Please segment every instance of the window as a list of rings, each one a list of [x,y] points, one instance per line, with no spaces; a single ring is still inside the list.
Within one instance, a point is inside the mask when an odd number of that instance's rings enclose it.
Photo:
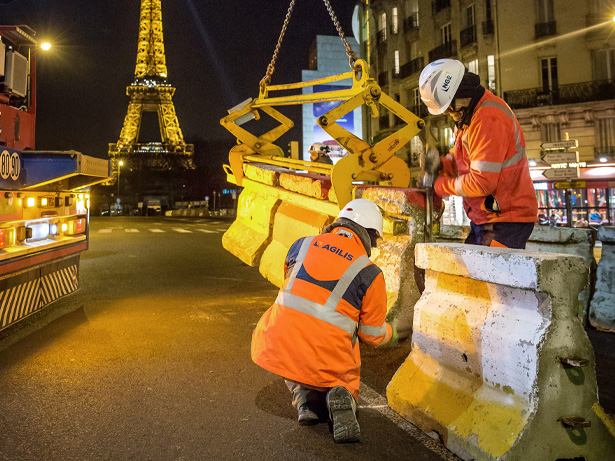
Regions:
[[[395,50],[394,53],[394,64],[393,71],[394,75],[399,75],[400,73],[400,54],[399,50]]]
[[[615,76],[615,50],[611,49],[605,50],[597,50],[592,53],[592,57],[593,77],[594,81],[600,81],[613,79]]]
[[[553,0],[537,0],[537,13],[538,23],[546,23],[555,21],[554,16]]]
[[[415,107],[420,106],[422,102],[421,98],[420,97],[420,89],[417,87],[412,90],[412,106]]]
[[[441,28],[441,44],[446,44],[452,41],[452,28],[451,23],[449,23],[442,27]]]
[[[466,8],[466,27],[470,27],[475,25],[476,24],[475,19],[475,5],[473,4],[467,7]]]
[[[468,71],[478,75],[479,74],[478,65],[478,59],[473,60],[468,63]]]
[[[394,34],[398,34],[399,30],[398,15],[398,8],[393,6],[392,11],[391,19],[392,23],[391,28],[391,33]]]
[[[379,36],[380,36],[382,40],[386,40],[386,32],[387,22],[386,13],[384,12],[380,15],[378,28],[379,32]]]
[[[495,64],[495,60],[494,55],[488,55],[487,58],[488,82],[487,80],[488,88],[491,92],[496,92],[496,87]]]
[[[492,19],[492,13],[491,4],[491,0],[486,0],[485,4],[486,20],[488,22],[490,22]]]
[[[553,57],[541,59],[541,67],[542,87],[544,92],[557,91],[558,85],[557,58]]]

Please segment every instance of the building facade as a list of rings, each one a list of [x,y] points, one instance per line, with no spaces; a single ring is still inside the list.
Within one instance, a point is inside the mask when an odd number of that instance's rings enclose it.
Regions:
[[[429,116],[419,97],[418,81],[421,70],[430,62],[442,58],[459,59],[470,71],[480,75],[482,85],[504,99],[514,111],[523,129],[542,217],[553,217],[563,225],[596,225],[615,222],[615,2],[601,0],[361,0],[363,27],[362,45],[369,58],[373,76],[388,94],[393,95],[418,115],[425,118],[442,155],[453,145],[453,124],[448,116]],[[562,141],[576,141],[570,150],[578,153],[578,161],[552,165],[543,161],[547,146],[559,146]],[[406,149],[405,153],[414,173],[418,175],[418,155],[425,149],[418,135]],[[390,114],[382,114],[372,128],[376,136],[386,133],[395,123]],[[556,174],[552,168],[566,168]]]

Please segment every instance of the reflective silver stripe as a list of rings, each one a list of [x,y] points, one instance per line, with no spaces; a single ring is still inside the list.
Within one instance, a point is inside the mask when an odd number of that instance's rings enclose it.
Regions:
[[[355,321],[345,315],[338,312],[333,309],[324,308],[324,306],[315,302],[307,300],[304,298],[287,292],[283,292],[278,295],[277,303],[286,307],[306,314],[337,327],[341,329],[352,336],[356,333],[357,325]]]
[[[375,336],[387,335],[386,322],[380,326],[376,327],[377,326],[370,326],[362,324],[359,324],[359,332],[364,333],[368,335]]]
[[[464,196],[464,194],[462,186],[462,180],[463,176],[458,176],[455,180],[455,186],[454,184],[455,190],[455,194],[458,196]]]
[[[499,173],[503,167],[503,163],[484,161],[480,161],[476,160],[472,161],[470,166],[471,168],[482,172],[486,172]]]
[[[488,100],[483,102],[479,108],[480,109],[484,107],[493,107],[498,109],[505,113],[511,120],[513,124],[515,132],[514,134],[516,146],[515,148],[516,154],[507,159],[504,160],[501,165],[501,169],[515,165],[524,159],[526,155],[525,147],[522,146],[520,132],[518,127],[518,123],[515,118],[514,114],[508,106],[495,101]],[[482,171],[491,171],[489,170],[479,170]]]
[[[371,262],[366,255],[362,255],[349,266],[339,280],[326,302],[325,307],[331,309],[335,309],[338,304],[341,300],[348,287],[361,270]]]
[[[365,255],[360,256],[349,266],[339,279],[324,305],[306,299],[291,293],[298,272],[303,263],[310,246],[316,237],[308,237],[303,241],[287,283],[284,290],[279,292],[276,303],[284,306],[304,313],[325,322],[333,325],[341,329],[354,337],[356,336],[357,324],[354,320],[347,316],[336,311],[334,311],[349,286],[362,269],[371,263],[370,259]]]

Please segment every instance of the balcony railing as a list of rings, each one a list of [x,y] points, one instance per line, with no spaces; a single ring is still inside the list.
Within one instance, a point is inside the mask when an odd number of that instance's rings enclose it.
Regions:
[[[494,22],[491,20],[487,20],[489,21],[484,21],[482,24],[482,29],[483,35],[493,35],[494,33]]]
[[[401,78],[401,68],[400,68],[396,70],[394,69],[392,72],[392,77],[393,79],[397,79]]]
[[[615,79],[610,80],[586,82],[573,84],[561,85],[556,89],[546,90],[539,88],[504,92],[504,98],[511,108],[515,109],[524,108],[529,108],[548,105],[555,105],[581,103],[585,102],[615,99]]]
[[[432,3],[432,14],[435,14],[442,10],[450,7],[450,0],[434,0]]]
[[[457,53],[457,44],[455,40],[448,42],[443,44],[435,48],[428,53],[429,58],[429,62],[432,62],[438,59],[449,58],[456,57]]]
[[[477,42],[476,26],[474,25],[461,31],[460,36],[460,46],[462,47],[470,45]]]
[[[404,21],[404,30],[408,32],[414,30],[418,30],[419,25],[419,21],[418,12],[416,12],[408,16]]]
[[[388,75],[387,77],[388,72],[385,71],[378,74],[378,83],[380,86],[384,86],[387,85],[388,81]]]
[[[419,57],[402,65],[400,69],[401,74],[401,78],[406,78],[414,74],[419,72],[423,70],[424,64],[424,57]]]
[[[556,34],[556,24],[555,20],[550,22],[535,24],[535,38],[537,39],[543,37],[551,36]]]
[[[376,39],[377,44],[380,44],[385,42],[387,37],[386,29],[382,29],[377,32]]]

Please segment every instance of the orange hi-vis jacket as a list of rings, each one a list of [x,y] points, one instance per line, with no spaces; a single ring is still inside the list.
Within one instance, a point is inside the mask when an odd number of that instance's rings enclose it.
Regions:
[[[453,195],[462,196],[466,214],[477,225],[498,222],[534,222],[537,218],[538,207],[525,150],[525,140],[520,125],[512,111],[503,100],[487,90],[476,106],[469,125],[457,131],[455,145],[448,155],[442,159],[443,168],[434,185],[435,193],[442,197]],[[494,196],[500,212],[486,209],[484,203],[489,194]]]
[[[262,316],[253,332],[251,353],[253,361],[263,368],[290,380],[318,388],[345,387],[358,399],[361,362],[359,348],[359,341],[375,346],[388,341],[392,334],[391,326],[384,320],[387,312],[385,282],[381,271],[369,258],[358,236],[346,227],[337,227],[330,233],[300,239],[293,244],[286,258],[286,278],[275,302]]]

